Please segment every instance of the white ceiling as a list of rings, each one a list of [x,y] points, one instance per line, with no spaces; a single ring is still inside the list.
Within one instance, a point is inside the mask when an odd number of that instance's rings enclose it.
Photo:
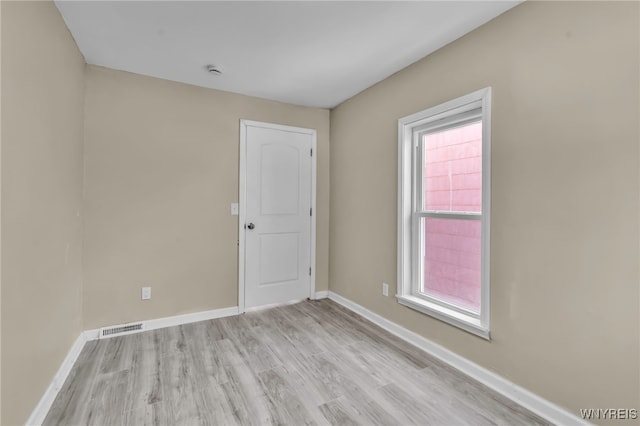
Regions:
[[[88,63],[191,84],[301,105],[330,108],[467,33],[516,5],[518,1],[331,1],[64,1],[57,0],[56,4]],[[205,69],[206,64],[214,64],[224,72],[219,76],[210,75]]]

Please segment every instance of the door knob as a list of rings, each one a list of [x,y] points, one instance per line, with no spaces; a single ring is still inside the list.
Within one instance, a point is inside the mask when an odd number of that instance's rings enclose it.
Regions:
[[[253,230],[255,227],[256,226],[252,223],[249,223],[247,226],[247,227],[249,230]]]

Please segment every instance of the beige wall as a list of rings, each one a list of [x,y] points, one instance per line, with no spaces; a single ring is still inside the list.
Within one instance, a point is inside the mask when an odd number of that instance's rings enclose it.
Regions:
[[[233,306],[237,306],[237,216],[230,216],[230,204],[238,201],[239,119],[248,119],[318,129],[317,236],[317,291],[326,290],[328,286],[329,180],[329,111],[295,106],[177,83],[88,65],[87,72],[85,123],[85,178],[84,297],[85,329],[102,326]],[[141,302],[140,291],[142,286],[152,286],[152,300]]]
[[[331,178],[330,289],[432,340],[577,414],[579,408],[639,408],[639,276],[638,272],[639,162],[639,3],[526,2],[493,21],[342,104],[331,112]],[[381,296],[381,282],[396,283],[397,119],[486,86],[493,86],[491,298],[492,339],[491,343],[397,304],[394,298]]]
[[[2,126],[2,102],[0,101],[0,425],[2,422],[2,367],[2,314],[1,304],[2,298],[2,246],[1,241],[2,229],[1,225],[2,217],[1,188],[2,184],[1,173],[2,168],[1,166]],[[2,8],[0,4],[0,82],[2,81],[1,51],[2,41]],[[2,88],[0,83],[0,100],[2,99]]]
[[[26,2],[22,3],[2,1],[2,159],[2,224],[2,365],[2,417],[0,421],[3,425],[21,424],[25,422],[52,379],[71,346],[82,330],[81,293],[82,160],[84,61],[53,2]]]

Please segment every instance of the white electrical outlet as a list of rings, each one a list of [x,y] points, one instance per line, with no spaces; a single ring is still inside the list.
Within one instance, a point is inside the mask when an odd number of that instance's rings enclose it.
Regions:
[[[389,284],[388,284],[384,282],[382,284],[382,293],[384,296],[388,296],[389,290]]]
[[[142,287],[142,290],[141,294],[142,300],[147,300],[151,299],[151,287]]]

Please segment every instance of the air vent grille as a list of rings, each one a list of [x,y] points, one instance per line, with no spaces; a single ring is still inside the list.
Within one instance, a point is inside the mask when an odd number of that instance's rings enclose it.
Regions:
[[[100,329],[100,338],[107,337],[112,337],[116,335],[125,334],[129,334],[137,331],[142,330],[142,323],[138,323],[136,324],[132,324]]]

